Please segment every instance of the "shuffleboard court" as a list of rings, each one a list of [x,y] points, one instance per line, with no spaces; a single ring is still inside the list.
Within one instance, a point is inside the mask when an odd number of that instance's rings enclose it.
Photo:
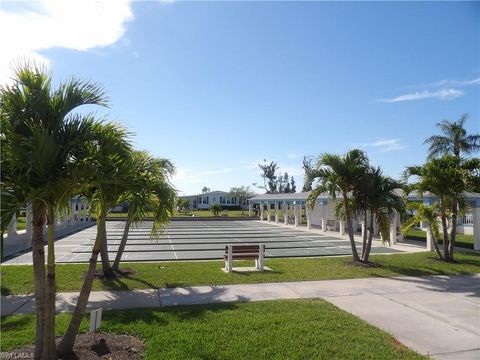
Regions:
[[[167,231],[160,237],[156,239],[150,238],[151,222],[145,222],[130,231],[122,261],[164,261],[187,260],[205,260],[222,259],[226,244],[265,244],[266,258],[332,256],[351,255],[350,245],[348,240],[330,233],[308,232],[288,226],[284,227],[257,221],[206,221],[198,220],[196,221],[172,221]],[[56,242],[56,257],[58,263],[88,262],[95,239],[96,227],[95,226],[66,237]],[[108,221],[107,226],[108,250],[111,258],[114,258],[121,240],[125,223],[121,221]],[[7,263],[31,263],[31,252],[7,261]],[[393,253],[401,251],[392,248],[373,245],[371,253]],[[360,247],[362,243],[356,243]]]

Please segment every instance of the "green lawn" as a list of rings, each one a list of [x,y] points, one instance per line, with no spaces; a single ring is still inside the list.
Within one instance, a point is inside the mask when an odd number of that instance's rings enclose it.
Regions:
[[[374,277],[385,277],[403,275],[415,276],[430,275],[456,275],[480,273],[480,254],[456,252],[455,257],[458,263],[447,263],[437,260],[433,252],[424,252],[415,254],[371,255],[371,259],[377,267],[367,268],[350,265],[350,257],[336,257],[297,259],[266,259],[266,265],[272,268],[273,272],[253,273],[234,273],[226,274],[220,270],[223,265],[222,261],[191,262],[124,263],[122,267],[135,269],[136,273],[126,277],[115,280],[94,280],[93,290],[121,290],[151,288],[185,286],[275,282],[313,280],[340,279]],[[2,265],[0,269],[1,273],[1,295],[33,293],[32,269],[31,265],[20,265],[10,266]],[[87,270],[87,264],[64,264],[56,266],[57,291],[79,291],[83,282],[82,274]]]
[[[456,246],[461,247],[473,249],[473,245],[474,239],[473,235],[456,234],[456,240],[455,242]],[[425,232],[421,230],[416,230],[412,229],[407,232],[406,237],[406,238],[426,242],[426,232]],[[443,240],[439,238],[439,244],[443,244]]]
[[[144,358],[149,359],[326,359],[427,359],[398,343],[393,337],[382,331],[322,300],[287,300],[244,303],[231,303],[210,305],[174,307],[157,310],[147,309],[116,311],[108,311],[103,314],[101,331],[119,334],[131,334],[139,337],[145,341]],[[2,332],[1,351],[8,351],[32,343],[34,338],[34,317],[30,315],[15,315],[3,318],[1,328]],[[61,335],[70,316],[66,314],[57,315],[57,334]],[[83,320],[81,332],[87,331],[87,319]]]
[[[18,217],[17,220],[17,230],[24,230],[26,227],[26,218],[24,217]]]

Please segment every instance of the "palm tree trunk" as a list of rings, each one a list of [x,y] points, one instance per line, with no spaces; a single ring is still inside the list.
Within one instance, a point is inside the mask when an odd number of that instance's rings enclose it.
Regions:
[[[343,195],[343,200],[344,204],[346,221],[347,225],[347,229],[349,236],[353,259],[355,261],[359,261],[360,259],[357,252],[356,245],[354,239],[353,229],[351,220],[350,215],[350,211],[349,207],[348,198],[346,194]]]
[[[43,229],[45,221],[45,213],[42,204],[37,201],[33,201],[32,206],[33,221],[32,228],[32,255],[33,267],[34,287],[36,314],[35,344],[34,357],[37,359],[41,357],[42,351],[45,323],[45,262]]]
[[[435,250],[439,259],[443,260],[443,257],[438,246],[438,243],[436,238],[435,237],[432,227],[431,223],[429,223],[429,230],[431,235],[432,241],[434,245]]]
[[[121,242],[117,251],[116,257],[112,267],[113,271],[117,271],[119,270],[119,266],[128,238],[129,231],[135,209],[135,204],[131,201],[128,212],[125,226],[121,241]]]
[[[368,220],[367,222],[368,216],[368,214],[366,209],[365,208],[364,215],[364,228],[365,230],[362,235],[363,239],[362,240],[362,259],[364,258],[367,244],[367,228]]]
[[[0,248],[0,264],[3,260],[4,250],[4,233],[2,230],[0,236],[1,241]]]
[[[43,344],[42,359],[48,360],[49,359],[54,359],[56,356],[55,329],[55,298],[56,294],[55,279],[55,264],[54,241],[54,225],[55,221],[53,209],[49,209],[49,213],[47,217],[48,229],[48,244],[47,267],[47,287],[46,292],[45,315],[45,323]]]
[[[452,200],[452,227],[449,245],[449,249],[450,261],[454,261],[454,249],[456,238],[457,227],[458,207],[458,202],[456,197],[455,196]]]
[[[103,210],[97,220],[97,234],[91,257],[89,261],[89,265],[82,288],[80,292],[76,306],[67,329],[57,349],[59,355],[65,355],[73,352],[73,348],[76,337],[77,336],[81,321],[84,315],[93,283],[99,253],[101,249],[102,241],[106,234],[105,223],[106,214]]]
[[[449,244],[448,234],[448,230],[446,218],[445,204],[442,198],[441,201],[441,218],[443,233],[443,241],[444,253],[444,257],[446,261],[450,261]]]
[[[369,256],[371,249],[373,238],[373,231],[374,233],[373,225],[374,217],[372,211],[370,214],[370,221],[368,229],[368,240],[366,246],[365,252],[362,258],[362,261],[366,263],[368,262]]]
[[[108,249],[107,236],[104,236],[101,241],[101,253],[102,272],[104,277],[109,278],[113,277],[114,275],[112,270],[110,266],[109,256],[108,253]],[[105,227],[105,233],[106,231],[105,217],[103,220]]]

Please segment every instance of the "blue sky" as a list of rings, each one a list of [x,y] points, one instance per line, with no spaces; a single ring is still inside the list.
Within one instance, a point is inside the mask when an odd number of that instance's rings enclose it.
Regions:
[[[173,161],[178,169],[173,184],[186,194],[199,192],[203,186],[220,190],[261,181],[258,164],[264,159],[277,161],[282,170],[294,176],[300,189],[303,176],[301,166],[303,155],[316,156],[324,152],[342,153],[356,147],[366,150],[373,164],[381,166],[386,174],[398,177],[407,165],[422,163],[427,155],[423,140],[436,132],[435,124],[444,119],[455,120],[465,113],[471,114],[467,127],[472,132],[480,132],[480,2],[329,3],[325,2],[129,2],[123,0],[101,6],[85,1],[75,4],[2,2],[0,28],[15,24],[21,29],[5,42],[0,61],[0,79],[4,82],[8,75],[8,64],[20,56],[28,56],[47,63],[52,70],[56,81],[73,76],[100,82],[111,96],[111,108],[97,112],[122,122],[133,132],[136,146]]]

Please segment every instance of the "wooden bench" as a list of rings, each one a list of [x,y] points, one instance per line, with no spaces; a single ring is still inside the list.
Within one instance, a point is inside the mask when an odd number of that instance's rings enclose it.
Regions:
[[[253,244],[237,245],[239,244],[231,245],[225,245],[224,262],[225,260],[225,271],[232,272],[233,268],[233,260],[255,260],[255,268],[259,271],[264,271],[264,260],[265,244],[259,244],[251,245]]]

